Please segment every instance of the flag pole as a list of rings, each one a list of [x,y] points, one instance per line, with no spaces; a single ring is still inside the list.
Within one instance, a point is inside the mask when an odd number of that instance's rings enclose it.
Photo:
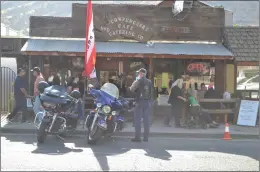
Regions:
[[[86,32],[85,47],[85,51],[84,64],[86,64],[87,63],[86,58],[88,50],[88,35],[89,31],[88,22],[88,17],[89,13],[88,15],[89,9],[88,11],[90,3],[91,0],[88,0],[88,2],[86,8],[86,25],[85,23],[86,28]],[[86,102],[85,104],[86,96],[87,86],[88,82],[86,74],[86,72],[87,68],[86,70],[87,65],[84,65],[84,70],[82,74],[83,74],[84,78],[84,87],[83,102],[83,107],[84,109],[83,110],[85,115],[85,110]]]

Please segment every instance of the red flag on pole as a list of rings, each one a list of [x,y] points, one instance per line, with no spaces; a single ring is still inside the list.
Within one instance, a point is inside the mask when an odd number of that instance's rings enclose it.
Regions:
[[[83,74],[89,78],[96,78],[96,72],[95,68],[96,58],[96,53],[95,38],[94,31],[93,16],[92,5],[91,0],[88,0],[88,2],[86,14],[86,37],[85,56],[85,66],[84,64],[85,74]]]

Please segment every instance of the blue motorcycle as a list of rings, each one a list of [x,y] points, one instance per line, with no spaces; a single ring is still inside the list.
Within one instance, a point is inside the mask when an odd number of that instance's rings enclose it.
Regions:
[[[95,110],[90,112],[86,119],[85,125],[87,129],[86,139],[88,144],[95,144],[104,136],[110,136],[117,131],[121,131],[123,128],[124,123],[124,119],[123,114],[128,110],[129,106],[129,102],[121,97],[119,97],[119,91],[117,87],[113,84],[109,83],[107,83],[102,86],[100,90],[95,89],[89,85],[89,93],[94,99],[94,103],[96,107],[96,109]]]
[[[77,122],[80,117],[79,114],[78,107],[80,102],[79,97],[80,92],[74,91],[71,93],[78,93],[76,94],[68,94],[64,86],[51,86],[44,89],[44,92],[40,96],[41,104],[44,109],[45,110],[36,114],[34,123],[35,123],[37,130],[37,139],[38,143],[42,143],[45,141],[47,134],[53,134],[61,137],[65,135],[67,131],[75,130],[77,126]]]

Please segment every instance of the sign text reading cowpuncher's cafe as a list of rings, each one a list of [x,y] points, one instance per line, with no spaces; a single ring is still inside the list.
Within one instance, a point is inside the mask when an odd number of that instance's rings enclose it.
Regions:
[[[140,41],[144,41],[144,37],[146,37],[141,33],[144,32],[149,32],[150,30],[150,28],[149,27],[134,19],[129,18],[120,16],[119,16],[109,20],[109,24],[106,26],[101,26],[101,30],[104,32],[107,32],[109,36],[116,36],[123,35],[121,36],[131,37],[135,38]]]

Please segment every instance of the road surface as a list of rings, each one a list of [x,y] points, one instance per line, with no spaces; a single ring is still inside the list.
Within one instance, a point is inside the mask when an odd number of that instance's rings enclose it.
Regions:
[[[151,138],[148,143],[131,143],[129,138],[114,138],[110,140],[102,141],[98,145],[89,147],[84,142],[83,137],[71,137],[63,141],[57,138],[50,136],[45,144],[37,146],[34,135],[26,134],[6,134],[1,136],[1,167],[2,171],[9,171],[13,170],[18,171],[50,171],[54,170],[61,171],[86,171],[97,170],[142,171],[195,171],[259,171],[259,151],[260,143],[256,140],[234,140],[230,141],[203,139],[184,139]]]

